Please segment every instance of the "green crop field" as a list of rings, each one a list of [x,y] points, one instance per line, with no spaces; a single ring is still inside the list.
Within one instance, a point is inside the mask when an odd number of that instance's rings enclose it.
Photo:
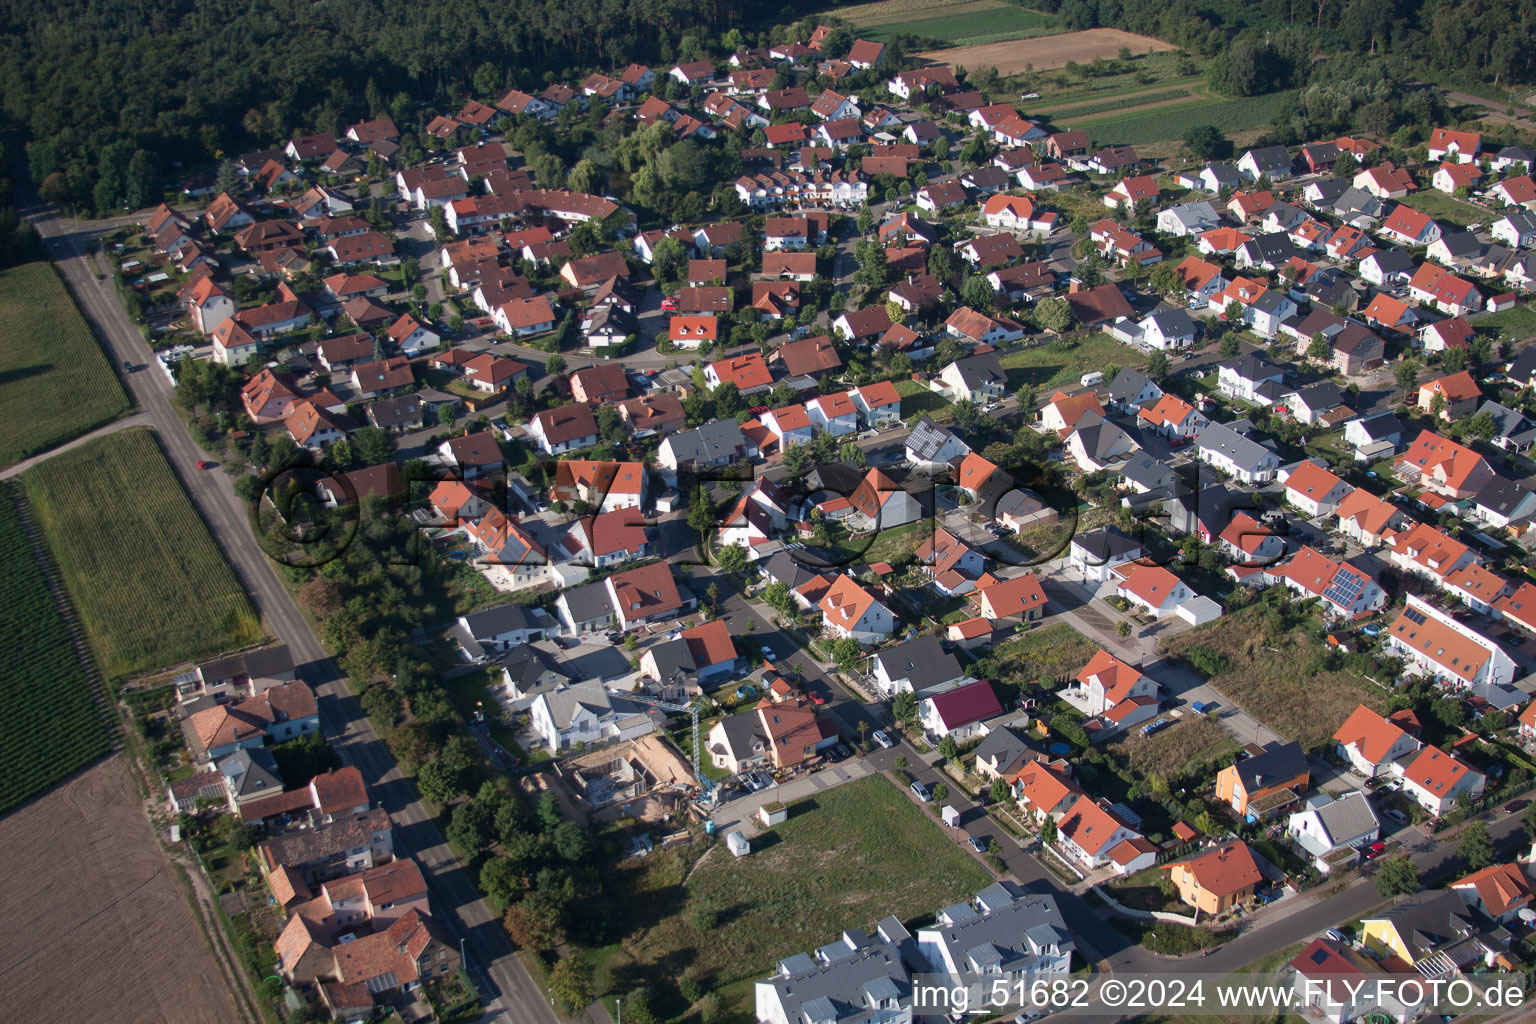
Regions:
[[[1101,371],[1110,364],[1143,368],[1148,360],[1148,355],[1103,333],[1088,333],[1076,338],[1011,350],[1003,354],[999,360],[1008,377],[1008,387],[1011,391],[1027,384],[1035,386],[1041,398],[1047,397],[1054,389],[1076,384],[1084,373],[1094,370]]]
[[[1045,35],[1065,30],[1060,19],[999,0],[880,0],[855,6],[834,8],[832,12],[856,27],[860,37],[885,42],[900,34],[941,40],[951,45],[971,45]]]
[[[1051,110],[1050,115],[1054,121],[1064,121],[1083,118],[1163,102],[1190,97],[1192,92],[1186,88],[1173,88],[1164,90],[1140,91],[1116,98],[1111,98],[1092,103],[1074,105]]]
[[[110,363],[51,264],[35,261],[0,272],[0,465],[9,465],[75,437],[121,416],[131,404]]]
[[[1293,94],[1284,92],[1264,96],[1227,100],[1209,99],[1121,117],[1108,117],[1077,125],[1088,131],[1095,145],[1141,145],[1181,139],[1190,127],[1210,123],[1228,135],[1269,125]]]
[[[15,503],[9,491],[0,488],[0,547],[7,571],[0,575],[0,626],[6,639],[0,666],[0,814],[8,810],[109,752],[109,733],[89,691],[84,670],[69,639],[68,631],[24,532]]]
[[[150,432],[134,429],[107,436],[46,460],[22,474],[22,481],[101,665],[110,676],[121,677],[223,652],[259,640],[262,630],[250,601],[190,501]]]

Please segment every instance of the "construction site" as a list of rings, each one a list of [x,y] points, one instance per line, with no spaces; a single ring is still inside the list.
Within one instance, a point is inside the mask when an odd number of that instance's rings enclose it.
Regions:
[[[676,813],[685,811],[691,793],[697,793],[698,781],[691,766],[658,735],[646,735],[556,765],[546,774],[561,800],[589,820],[610,821],[625,817],[647,822],[677,821]]]

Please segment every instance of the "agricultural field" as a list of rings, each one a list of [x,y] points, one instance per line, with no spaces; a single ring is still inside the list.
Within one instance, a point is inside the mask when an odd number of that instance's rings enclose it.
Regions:
[[[953,2],[938,0],[880,0],[876,2],[835,8],[837,15],[857,28],[859,37],[884,42],[901,34],[946,41],[953,47],[1024,38],[1063,31],[1062,22],[1053,16],[999,0],[960,0]]]
[[[0,962],[7,966],[7,1018],[17,1023],[68,1020],[77,1024],[206,1024],[215,1021],[238,1024],[248,1018],[237,1010],[220,964],[210,950],[203,923],[190,908],[186,889],[160,849],[124,756],[103,760],[41,799],[0,818],[0,872],[26,883],[0,887],[0,918],[9,924],[0,933]]]
[[[1008,387],[1011,392],[1025,385],[1034,385],[1042,398],[1048,396],[1054,389],[1078,385],[1082,375],[1091,370],[1103,370],[1110,364],[1143,368],[1147,364],[1148,355],[1101,332],[1096,332],[1072,340],[1058,341],[1009,351],[1000,357],[1000,363],[1008,377]]]
[[[109,361],[51,264],[33,261],[0,272],[0,465],[9,465],[71,439],[120,417],[132,405]]]
[[[1174,101],[1152,108],[1142,107],[1117,115],[1096,118],[1073,125],[1087,130],[1095,145],[1122,144],[1136,146],[1180,140],[1190,127],[1211,123],[1234,141],[1243,133],[1256,131],[1271,123],[1292,96],[1289,91],[1262,96],[1237,99],[1224,99],[1209,95],[1186,102]]]
[[[1014,75],[1030,69],[1037,71],[1063,67],[1070,63],[1086,64],[1098,59],[1115,58],[1123,47],[1135,54],[1175,50],[1174,46],[1161,40],[1112,28],[1097,28],[1033,38],[1019,38],[1020,32],[1003,41],[978,42],[917,54],[923,58],[938,62],[960,65],[970,69],[993,67],[1002,76]]]
[[[1309,750],[1327,742],[1335,730],[1361,702],[1384,714],[1386,691],[1344,668],[1327,668],[1316,618],[1309,616],[1297,624],[1284,624],[1273,609],[1259,603],[1174,637],[1166,646],[1172,653],[1182,653],[1199,645],[1224,657],[1227,668],[1210,678],[1210,685],[1224,697],[1285,738],[1296,741]]]
[[[68,630],[26,536],[11,491],[0,488],[0,553],[7,571],[0,575],[0,630],[8,638],[0,671],[0,814],[12,808],[107,753],[111,742],[104,717],[93,701],[86,675],[69,637]]]
[[[223,652],[257,642],[263,636],[259,620],[242,587],[195,510],[150,431],[126,429],[51,458],[21,474],[38,526],[42,528],[103,671],[117,678]]]
[[[930,915],[941,906],[974,894],[992,881],[987,872],[888,779],[871,776],[824,791],[790,806],[789,820],[755,840],[752,856],[736,861],[718,842],[699,859],[691,849],[657,854],[616,867],[638,927],[617,946],[600,952],[596,973],[599,987],[624,991],[637,980],[676,973],[686,964],[710,980],[721,1001],[722,1020],[751,1020],[752,982],[768,973],[777,959],[824,945],[846,928],[869,928],[888,914],[907,922]]]

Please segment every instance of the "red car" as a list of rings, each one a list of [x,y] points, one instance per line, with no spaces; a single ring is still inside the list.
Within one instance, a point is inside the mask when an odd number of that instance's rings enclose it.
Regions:
[[[678,300],[673,297],[667,297],[662,300],[661,307],[662,311],[673,312],[678,309]]]
[[[815,692],[810,692],[808,696],[813,705],[818,706],[823,706],[826,702],[826,698],[820,694]]]
[[[205,460],[199,460],[197,463],[197,468],[205,470],[210,468],[213,466],[212,462]]]
[[[1365,848],[1364,855],[1364,859],[1368,861],[1380,856],[1385,851],[1386,845],[1383,841],[1377,841]]]

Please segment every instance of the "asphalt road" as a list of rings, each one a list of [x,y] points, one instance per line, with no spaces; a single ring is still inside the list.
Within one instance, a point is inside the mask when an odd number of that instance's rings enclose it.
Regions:
[[[493,1011],[520,1024],[557,1021],[557,1017],[519,961],[497,919],[477,895],[474,886],[381,741],[257,543],[248,521],[248,507],[235,496],[230,477],[216,470],[199,470],[196,463],[205,456],[183,427],[169,380],[154,364],[153,355],[120,303],[109,278],[98,278],[95,267],[83,253],[91,237],[112,226],[111,222],[77,225],[38,208],[33,219],[82,309],[98,330],[116,364],[150,365],[125,379],[144,419],[155,429],[171,463],[261,613],[268,631],[291,648],[301,677],[316,690],[324,733],[346,762],[360,767],[374,800],[391,814],[396,855],[416,858],[428,880],[434,911],[463,941],[468,960]]]

